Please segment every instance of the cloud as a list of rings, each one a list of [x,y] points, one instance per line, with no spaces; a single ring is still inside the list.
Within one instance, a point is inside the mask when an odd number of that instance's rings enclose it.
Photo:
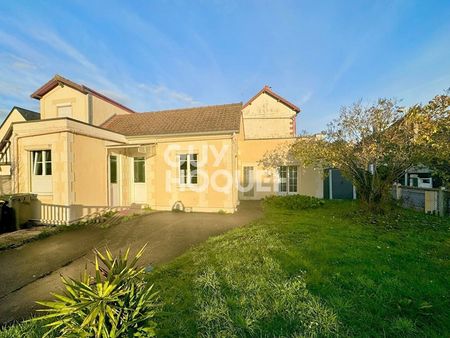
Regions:
[[[312,97],[314,93],[312,92],[314,91],[307,91],[299,100],[300,104],[304,104],[308,102]]]
[[[47,29],[41,29],[37,30],[31,29],[27,31],[37,40],[43,42],[55,50],[68,56],[74,61],[78,63],[82,66],[88,71],[98,72],[99,70],[96,65],[89,61],[87,57],[69,43],[63,39],[58,35],[54,32]]]
[[[136,86],[146,94],[150,94],[149,99],[155,100],[158,106],[166,105],[166,103],[171,103],[172,106],[177,107],[181,105],[186,106],[191,106],[200,105],[201,103],[189,95],[185,93],[170,89],[164,85],[160,84],[156,85],[150,85],[141,83]]]

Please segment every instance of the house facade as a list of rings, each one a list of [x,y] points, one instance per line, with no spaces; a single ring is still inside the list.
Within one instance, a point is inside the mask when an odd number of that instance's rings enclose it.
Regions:
[[[240,103],[153,112],[136,112],[94,90],[57,75],[31,95],[40,102],[40,115],[31,111],[27,118],[16,108],[7,117],[0,129],[2,193],[36,193],[39,204],[36,218],[46,222],[58,221],[64,223],[72,222],[101,208],[136,205],[146,206],[158,210],[180,209],[186,211],[212,212],[223,211],[231,213],[236,210],[240,200],[260,199],[273,194],[300,194],[323,197],[323,181],[321,172],[294,163],[282,162],[275,168],[263,168],[259,162],[267,152],[295,141],[296,117],[300,109],[274,92],[266,86],[245,104]]]

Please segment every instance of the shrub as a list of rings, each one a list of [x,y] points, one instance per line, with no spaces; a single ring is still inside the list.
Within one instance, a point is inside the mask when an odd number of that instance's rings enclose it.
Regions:
[[[49,328],[45,336],[57,332],[60,336],[95,337],[151,337],[155,335],[156,323],[152,320],[155,314],[157,305],[157,293],[152,290],[153,286],[145,281],[145,269],[136,267],[138,259],[142,256],[145,246],[133,258],[129,260],[129,247],[124,255],[120,253],[115,259],[107,248],[104,255],[95,249],[95,276],[91,276],[86,269],[79,280],[61,277],[66,291],[62,294],[53,294],[56,300],[47,302],[36,302],[48,308],[39,310],[47,313],[30,321],[36,321],[44,320],[48,322],[45,327]],[[101,267],[99,261],[104,264]]]
[[[264,204],[268,205],[292,210],[296,210],[314,208],[318,208],[324,204],[324,200],[317,198],[309,196],[299,195],[288,195],[284,196],[269,196],[264,199]]]

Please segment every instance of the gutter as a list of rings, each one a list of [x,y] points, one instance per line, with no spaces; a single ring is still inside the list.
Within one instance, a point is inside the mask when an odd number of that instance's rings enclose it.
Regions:
[[[135,135],[131,136],[123,135],[128,139],[150,138],[178,137],[187,136],[197,136],[218,135],[230,135],[231,133],[231,137],[234,133],[238,133],[238,131],[236,130],[224,130],[224,131],[202,132],[177,133],[169,134],[159,134],[139,135]]]

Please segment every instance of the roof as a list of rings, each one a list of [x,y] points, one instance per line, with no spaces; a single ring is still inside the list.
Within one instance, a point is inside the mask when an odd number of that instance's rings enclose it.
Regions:
[[[39,100],[46,94],[53,89],[59,85],[65,85],[77,90],[85,94],[90,94],[95,96],[118,107],[127,111],[131,113],[135,113],[133,110],[106,96],[84,85],[79,84],[72,81],[57,74],[50,80],[45,84],[38,89],[33,93],[32,92],[31,97]]]
[[[14,106],[8,114],[0,125],[0,129],[2,128],[4,124],[7,120],[14,110],[17,110],[23,117],[26,121],[32,120],[36,120],[40,119],[40,114],[34,111],[33,111],[23,108],[16,106]]]
[[[23,117],[26,121],[35,120],[41,119],[40,118],[40,114],[36,112],[23,108],[16,106],[14,106],[6,117],[0,125],[0,129],[2,128],[14,110],[17,110]],[[2,149],[6,143],[5,140],[9,138],[11,133],[11,129],[9,129],[7,133],[4,136],[3,140],[0,140],[0,149]]]
[[[128,136],[154,135],[195,133],[218,132],[228,132],[233,131],[238,132],[240,127],[240,116],[242,108],[242,103],[234,103],[232,104],[216,105],[191,108],[170,110],[122,115],[115,115],[104,123],[101,127]]]
[[[15,109],[23,116],[26,121],[33,120],[39,120],[40,118],[40,114],[34,111],[33,111],[23,108],[15,106],[14,106],[12,110],[12,111]]]
[[[247,107],[249,105],[258,97],[262,94],[265,93],[269,95],[278,101],[282,103],[291,109],[298,113],[300,112],[300,108],[290,102],[274,92],[273,92],[269,86],[265,85],[259,92],[246,103],[244,104],[243,108]]]

